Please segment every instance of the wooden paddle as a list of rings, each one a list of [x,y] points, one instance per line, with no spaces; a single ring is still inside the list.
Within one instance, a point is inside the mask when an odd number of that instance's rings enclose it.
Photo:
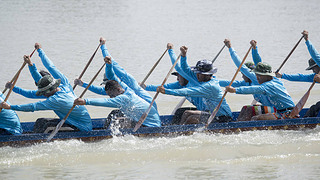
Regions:
[[[315,84],[316,83],[314,80],[313,82],[306,93],[304,95],[296,105],[291,112],[289,116],[289,118],[295,118],[300,112],[303,108],[304,106],[307,101],[310,94],[311,90]]]
[[[20,68],[14,76],[10,82],[10,83],[14,83],[13,82],[16,78],[19,73],[20,75],[21,70],[22,71],[26,64],[26,62],[23,62],[22,66]],[[35,48],[31,54],[30,55],[30,59],[34,53],[36,49]],[[4,94],[6,92],[7,88],[5,88],[2,93]]]
[[[99,42],[99,44],[95,51],[91,57],[83,70],[78,79],[81,79],[87,69],[95,56],[95,55],[101,44]],[[73,90],[76,88],[77,84],[76,83],[73,87]]]
[[[58,124],[53,131],[49,136],[47,139],[47,142],[49,142],[56,134],[65,122],[68,117],[72,111],[75,107],[77,105],[73,105],[72,107],[67,114]],[[82,98],[88,89],[92,84],[103,68],[104,67],[106,63],[104,63],[99,70],[95,75],[79,97],[80,98]]]
[[[145,82],[148,78],[159,63],[164,55],[165,55],[168,50],[169,49],[166,49],[159,59],[158,58],[158,62],[157,60],[156,62],[150,70],[146,76],[140,84],[142,86],[143,86]]]
[[[5,103],[8,99],[17,81],[19,77],[21,71],[18,71],[16,75],[13,83],[5,99],[4,100]],[[0,108],[0,113],[2,110],[2,108]]]
[[[288,55],[277,70],[276,69],[275,73],[278,73],[283,66],[289,58],[293,52],[299,44],[303,38],[305,36],[302,36],[296,44]]]
[[[180,101],[176,106],[172,112],[171,115],[174,115],[177,109],[181,108],[185,101],[186,101],[186,97],[184,97],[184,98],[180,100]],[[223,49],[224,49],[226,45],[225,44],[214,58],[212,61],[213,64],[215,61],[221,53]]]
[[[227,93],[227,92],[226,90],[220,101],[218,105],[214,110],[207,121],[206,125],[205,126],[206,129],[208,126],[212,121],[216,115],[225,97]],[[233,77],[229,85],[230,86],[231,86],[237,75],[245,61],[252,47],[251,45],[250,47],[243,59],[241,63]]]
[[[150,111],[154,102],[157,97],[159,93],[158,91],[157,91],[151,103],[150,104],[149,108],[145,111],[137,123],[133,130],[133,132],[136,132],[140,127],[143,123]],[[181,52],[180,54],[172,66],[162,83],[161,86],[163,86],[169,77],[171,73],[176,65],[181,56]]]

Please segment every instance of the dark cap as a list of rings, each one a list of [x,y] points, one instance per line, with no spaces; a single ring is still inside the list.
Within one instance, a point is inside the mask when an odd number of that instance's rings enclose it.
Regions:
[[[176,76],[181,75],[177,72],[172,72],[171,75],[175,75]]]
[[[199,60],[196,65],[195,67],[191,67],[191,70],[195,73],[205,74],[209,75],[213,74],[217,72],[217,68],[212,66],[212,62],[208,60],[204,59],[203,60]]]
[[[310,70],[314,67],[318,65],[316,63],[311,57],[308,62],[309,63],[309,67],[307,68],[306,69],[306,70]]]

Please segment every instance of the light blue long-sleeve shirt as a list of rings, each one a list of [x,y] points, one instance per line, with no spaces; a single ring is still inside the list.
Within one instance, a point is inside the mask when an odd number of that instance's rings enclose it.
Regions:
[[[19,117],[18,116],[13,110],[9,109],[2,109],[2,111],[0,113],[0,128],[3,129],[7,130],[9,133],[14,134],[21,134],[22,132],[22,130]],[[2,93],[1,91],[0,94],[0,103],[2,103],[4,101],[5,97]],[[10,106],[10,102],[7,101],[7,102]]]
[[[259,53],[258,52],[258,48],[256,45],[256,49],[252,48],[252,58],[255,65],[256,65],[260,62],[262,62],[262,60]]]
[[[181,61],[176,64],[175,69],[184,79],[188,80],[188,84],[185,86],[188,87],[199,86],[200,84],[198,80],[191,77],[187,73],[186,74],[182,68],[181,63]],[[202,110],[205,109],[205,104],[204,106],[203,98],[197,97],[186,97],[187,100],[195,106],[198,110]],[[175,52],[174,53],[173,49],[169,49],[168,52],[172,65],[174,64],[177,58]],[[177,88],[168,88],[171,89],[179,89]]]
[[[61,79],[61,83],[59,87],[61,90],[57,92],[53,95],[48,98],[44,101],[41,101],[34,103],[19,105],[14,105],[10,107],[14,110],[21,111],[29,111],[34,112],[32,111],[47,110],[53,110],[57,114],[60,119],[63,119],[67,114],[73,105],[74,100],[77,98],[73,91],[72,85],[71,85],[66,77],[57,69],[48,57],[47,57],[42,49],[38,49],[39,56],[43,64],[48,70],[55,79]],[[67,118],[66,123],[76,126],[80,131],[92,131],[92,124],[90,116],[87,110],[84,106],[76,106]],[[28,70],[30,70],[33,78],[37,83],[42,77],[35,67]],[[33,91],[34,94],[37,91]]]
[[[239,94],[261,94],[266,95],[274,107],[278,110],[282,110],[288,108],[294,107],[295,105],[291,97],[288,93],[283,84],[278,78],[273,78],[273,80],[265,82],[259,85],[249,86],[245,86],[236,88],[236,93]]]
[[[111,98],[85,99],[87,105],[90,105],[101,106],[119,108],[126,116],[135,121],[139,121],[140,118],[145,111],[149,108],[150,104],[149,102],[139,96],[125,83],[121,81],[116,77],[114,72],[113,69],[113,64],[106,64],[106,75],[109,80],[116,80],[122,87],[125,91],[124,93],[113,98]],[[160,117],[157,110],[154,106],[152,106],[150,111],[143,124],[143,125],[151,127],[159,127],[161,126],[161,122]]]
[[[198,97],[203,98],[203,102],[205,106],[205,108],[203,109],[199,109],[199,110],[212,112],[219,103],[223,95],[221,88],[220,88],[218,80],[214,79],[211,79],[211,80],[207,82],[201,83],[201,85],[187,88],[177,89],[165,89],[165,94],[173,95],[178,96],[194,97]],[[232,113],[230,108],[225,99],[224,99],[220,108],[217,113],[217,116],[221,116],[223,115],[228,116],[232,116]]]
[[[313,82],[313,81],[315,74],[316,73],[308,74],[299,74],[301,73],[295,74],[287,74],[283,73],[281,78],[284,79],[291,81],[295,81],[308,82]]]
[[[104,43],[102,46],[101,44],[101,49],[103,57],[109,56],[112,58],[113,70],[116,76],[122,81],[129,87],[140,97],[150,103],[151,103],[152,99],[153,99],[148,92],[141,87],[140,86],[133,76],[125,71],[112,57],[108,51],[106,46]],[[157,105],[155,101],[153,104],[153,105],[157,110]]]
[[[312,58],[320,68],[320,55],[316,49],[315,49],[310,40],[309,40],[305,42],[307,46],[309,53]]]
[[[190,90],[190,94],[192,91],[192,95],[187,95],[187,94],[184,96],[197,97],[202,97],[203,102],[204,106],[202,109],[197,109],[203,111],[208,111],[208,110],[212,112],[216,106],[217,106],[221,99],[223,95],[221,88],[219,84],[219,81],[213,76],[211,80],[207,82],[199,82],[197,78],[196,73],[193,72],[187,62],[187,57],[185,56],[181,56],[181,68],[187,75],[187,76],[195,81],[197,81],[200,85],[189,88],[187,88],[181,89],[181,93],[177,93],[176,95],[181,96],[181,94],[184,94]],[[220,108],[217,114],[218,116],[223,115],[232,116],[232,113],[230,108],[225,99],[224,99]]]
[[[102,95],[107,95],[107,94],[104,87],[100,86],[91,85],[88,89],[89,90],[97,94]],[[88,83],[83,83],[82,87],[86,88],[88,85]]]
[[[257,79],[256,74],[252,71],[245,65],[241,65],[243,66],[239,70],[247,77],[251,80],[251,83],[248,83],[243,80],[241,81],[237,81],[232,84],[233,87],[250,86],[255,85],[259,85],[259,83]],[[272,104],[267,96],[266,96],[262,94],[253,94],[254,99],[259,102],[264,106],[272,106]],[[231,47],[229,50],[231,57],[234,63],[237,67],[239,67],[241,63],[241,61],[235,50]],[[255,51],[252,47],[252,55],[255,64],[261,62],[261,58],[256,47]],[[221,86],[226,84],[226,82],[230,83],[232,81],[221,82],[220,80],[220,84]]]
[[[200,84],[197,79],[195,79],[191,77],[186,73],[184,71],[182,68],[181,64],[181,60],[180,63],[178,62],[175,67],[175,69],[181,76],[189,81],[190,85],[198,85]],[[174,53],[173,49],[169,49],[168,51],[168,55],[169,54],[172,65],[174,64],[177,58],[175,52]]]
[[[203,102],[203,98],[199,97],[186,97],[187,100],[195,106],[199,110],[204,110],[205,108],[205,104]],[[180,89],[182,88],[195,87],[189,83],[185,86],[181,86],[178,81],[177,82],[169,83],[164,85],[164,88],[167,89]],[[159,85],[147,85],[146,88],[147,91],[152,91],[156,92],[158,86],[161,86]]]

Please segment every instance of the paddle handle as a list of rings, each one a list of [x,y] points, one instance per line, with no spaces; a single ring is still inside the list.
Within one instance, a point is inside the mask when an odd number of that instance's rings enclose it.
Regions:
[[[144,112],[142,116],[140,118],[133,130],[133,132],[136,132],[140,127],[143,123],[150,111],[155,100],[158,96],[159,92],[156,92],[156,93],[151,103],[150,104],[150,105],[146,112]],[[181,52],[178,57],[172,66],[162,83],[161,86],[163,86],[169,77],[174,68],[179,60],[181,56]]]
[[[12,82],[16,79],[18,72],[20,75],[21,70],[22,71],[26,64],[26,62],[24,62],[20,68],[14,76],[10,82],[10,83],[14,83]],[[30,55],[30,59],[34,53],[36,49],[34,49]],[[6,92],[7,88],[5,88],[2,93],[4,94]]]
[[[225,44],[214,58],[212,61],[212,63],[214,63],[223,50],[226,46]]]
[[[68,117],[72,111],[75,107],[77,105],[73,105],[72,107],[67,114],[59,123],[55,128],[53,132],[51,133],[47,139],[47,142],[49,142],[56,134],[65,122]],[[79,97],[80,98],[82,98],[88,89],[92,84],[103,68],[105,66],[106,62],[101,66],[101,68],[99,70],[92,79]]]
[[[143,85],[148,78],[159,63],[164,55],[165,55],[168,50],[167,48],[161,56],[156,62],[150,70],[146,76],[140,84]]]
[[[218,105],[214,110],[207,121],[206,125],[205,127],[207,128],[209,124],[210,124],[216,115],[227,93],[227,92],[226,90],[222,97]],[[248,50],[241,63],[234,75],[229,85],[230,86],[231,86],[237,75],[245,61],[252,47],[251,45],[250,48]]]
[[[285,59],[280,66],[275,72],[276,73],[278,73],[283,66],[289,58],[293,52],[299,44],[303,38],[305,36],[302,36],[293,48]]]
[[[84,74],[92,61],[95,56],[95,55],[97,51],[101,45],[100,42],[99,44],[95,51],[91,57],[83,70],[79,76],[78,80],[79,79],[81,79]],[[74,84],[73,89],[74,90],[76,88],[77,84]]]
[[[16,74],[16,78],[15,78],[13,83],[5,99],[4,100],[5,103],[8,99],[17,81],[21,71],[18,71],[18,74]],[[0,108],[0,113],[2,110],[2,108]]]

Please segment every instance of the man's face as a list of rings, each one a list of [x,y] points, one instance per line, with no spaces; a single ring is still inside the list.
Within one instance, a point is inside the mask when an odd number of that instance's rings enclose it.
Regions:
[[[52,90],[51,92],[47,93],[44,94],[44,96],[48,98],[53,95],[55,94],[56,90]]]
[[[270,76],[264,75],[262,75],[256,74],[257,79],[259,83],[260,84],[261,84],[269,80],[270,78]]]
[[[196,75],[199,82],[206,82],[210,80],[212,76],[212,75],[203,74],[199,73],[196,74]]]
[[[320,67],[318,66],[316,66],[312,68],[313,73],[314,73],[318,74],[320,71]]]
[[[243,78],[245,82],[249,82],[250,84],[251,80],[249,78],[242,73],[242,78]]]
[[[188,84],[188,80],[187,80],[184,78],[179,74],[177,77],[177,80],[181,86],[186,86]]]

